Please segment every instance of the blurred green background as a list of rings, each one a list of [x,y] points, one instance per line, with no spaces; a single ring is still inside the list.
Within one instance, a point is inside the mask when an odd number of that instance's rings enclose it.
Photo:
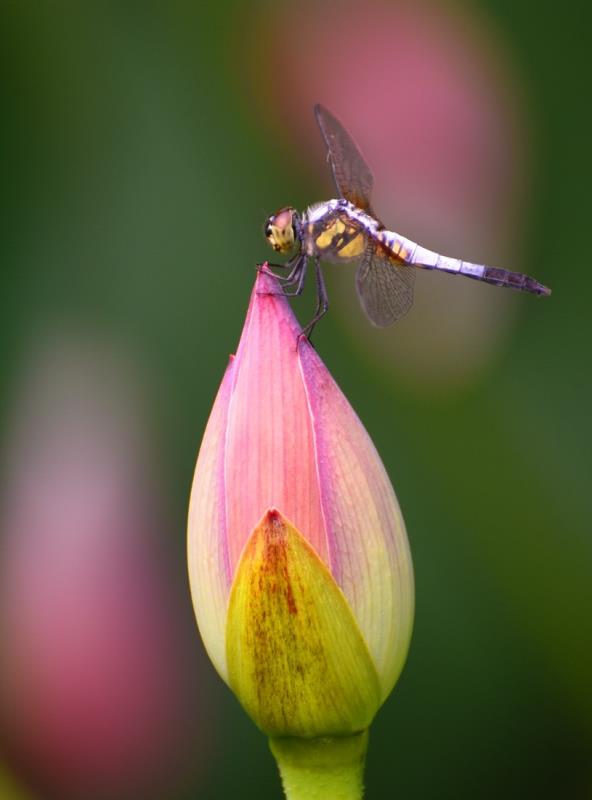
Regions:
[[[315,333],[315,346],[369,430],[393,480],[408,526],[417,579],[417,615],[410,655],[403,676],[372,728],[367,774],[368,798],[585,797],[592,795],[592,604],[591,393],[588,254],[589,135],[581,93],[587,58],[586,25],[576,6],[534,6],[501,0],[455,3],[184,3],[1,3],[0,16],[2,200],[0,426],[2,454],[0,530],[0,793],[3,798],[279,798],[279,779],[266,743],[206,661],[192,617],[185,567],[185,514],[194,461],[215,392],[239,337],[257,262],[269,256],[261,230],[266,215],[285,203],[303,207],[332,193],[311,104],[320,99],[349,126],[376,171],[376,208],[386,224],[442,253],[527,271],[554,289],[548,301],[433,275],[420,276],[416,310],[387,332],[370,329],[355,304],[352,270],[327,267],[332,310]],[[305,323],[315,302],[310,291],[292,304]]]

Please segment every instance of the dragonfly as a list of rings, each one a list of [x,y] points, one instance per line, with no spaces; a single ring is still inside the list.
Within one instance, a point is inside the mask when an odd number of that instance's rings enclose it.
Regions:
[[[283,207],[267,218],[263,232],[274,251],[291,257],[283,264],[266,265],[287,270],[287,274],[271,273],[280,281],[281,295],[293,296],[302,294],[309,263],[314,262],[317,297],[317,304],[314,316],[301,333],[309,338],[313,329],[330,307],[320,261],[335,263],[357,262],[355,281],[360,304],[371,323],[378,327],[390,326],[405,315],[413,304],[416,269],[434,270],[542,296],[551,294],[551,290],[528,275],[495,267],[491,267],[441,255],[385,227],[373,211],[371,201],[374,178],[354,140],[335,116],[318,103],[314,108],[316,119],[327,149],[327,155],[338,194],[337,198],[311,205],[302,214],[290,206]]]

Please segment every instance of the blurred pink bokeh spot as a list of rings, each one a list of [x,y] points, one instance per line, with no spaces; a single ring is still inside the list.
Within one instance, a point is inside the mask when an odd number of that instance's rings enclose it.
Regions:
[[[0,617],[0,724],[7,749],[44,796],[75,797],[163,797],[173,776],[188,770],[189,749],[198,744],[194,722],[197,714],[194,653],[188,652],[179,623],[179,604],[170,582],[173,578],[156,535],[165,521],[163,505],[146,464],[150,463],[149,432],[138,410],[130,374],[109,352],[70,341],[55,341],[40,350],[19,393],[2,465]]]
[[[354,136],[375,175],[374,206],[385,225],[443,254],[514,269],[522,268],[515,249],[526,172],[521,93],[507,57],[492,28],[468,4],[450,5],[402,0],[388,4],[377,1],[359,3],[307,2],[298,20],[298,36],[282,38],[277,54],[268,46],[252,77],[261,106],[271,128],[295,133],[300,158],[315,167],[326,196],[335,195],[321,140],[313,121],[312,106],[319,100],[335,113]],[[399,325],[407,329],[404,337],[372,332],[350,302],[340,306],[359,341],[382,355],[392,355],[391,363],[425,378],[452,380],[483,361],[505,333],[516,301],[512,294],[447,276],[420,274],[414,309]],[[354,299],[352,276],[336,275],[337,269],[327,269],[342,298]],[[256,22],[259,39],[272,42],[277,13]],[[272,198],[270,204],[292,203],[288,185],[285,198]]]

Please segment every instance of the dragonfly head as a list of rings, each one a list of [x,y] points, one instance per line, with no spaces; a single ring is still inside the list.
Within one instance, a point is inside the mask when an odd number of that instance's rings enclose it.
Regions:
[[[298,215],[295,209],[291,207],[285,207],[268,217],[264,230],[265,236],[272,247],[276,252],[285,253],[289,253],[294,247],[300,232]]]

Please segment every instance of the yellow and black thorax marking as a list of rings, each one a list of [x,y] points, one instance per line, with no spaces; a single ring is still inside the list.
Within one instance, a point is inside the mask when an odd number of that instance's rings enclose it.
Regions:
[[[364,250],[366,238],[363,226],[358,222],[349,218],[345,213],[334,212],[324,215],[320,220],[308,222],[305,227],[306,247],[308,253],[329,261],[348,261],[360,257]]]

